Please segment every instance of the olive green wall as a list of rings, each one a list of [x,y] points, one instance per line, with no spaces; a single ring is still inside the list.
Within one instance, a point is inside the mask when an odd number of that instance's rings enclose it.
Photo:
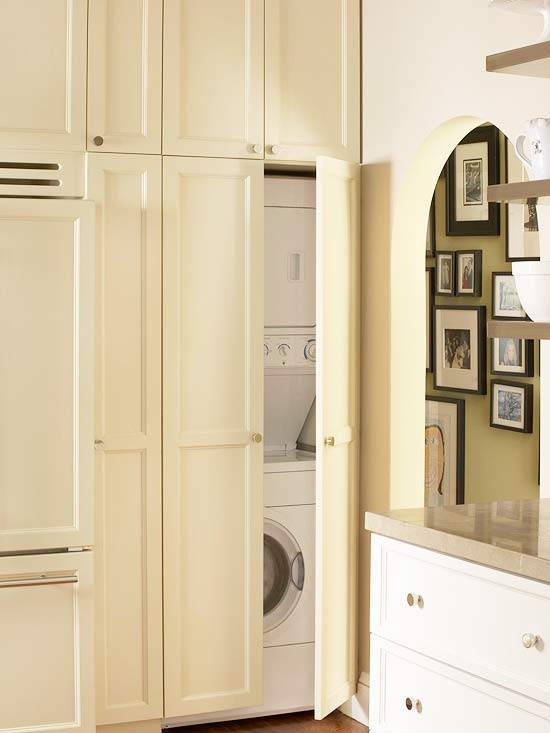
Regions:
[[[426,394],[455,397],[465,399],[466,422],[465,435],[465,503],[521,498],[538,498],[539,424],[539,365],[538,342],[535,342],[535,377],[531,379],[490,376],[490,341],[487,339],[487,395],[472,395],[433,389],[433,374],[428,374],[426,380]],[[491,318],[492,279],[491,273],[495,271],[511,271],[511,262],[506,262],[505,221],[505,210],[502,206],[501,237],[447,237],[445,233],[445,178],[438,181],[436,189],[436,248],[440,250],[460,250],[479,249],[483,251],[483,269],[482,298],[475,298],[470,296],[450,297],[436,296],[435,303],[445,305],[486,305],[487,317]],[[522,434],[490,427],[490,380],[499,378],[534,384],[534,425],[532,434]],[[435,266],[435,260],[427,259],[426,266]],[[504,138],[501,139],[501,152],[504,148]]]

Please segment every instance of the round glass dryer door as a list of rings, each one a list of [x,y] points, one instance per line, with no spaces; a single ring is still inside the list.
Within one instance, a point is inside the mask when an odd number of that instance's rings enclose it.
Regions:
[[[278,523],[270,519],[264,521],[264,633],[273,630],[289,617],[298,603],[304,584],[305,570],[302,552],[296,540],[288,530]]]

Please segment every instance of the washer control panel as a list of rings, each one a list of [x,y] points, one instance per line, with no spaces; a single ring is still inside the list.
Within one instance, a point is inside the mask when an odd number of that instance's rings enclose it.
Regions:
[[[316,342],[315,337],[310,335],[276,335],[264,336],[264,367],[287,367],[314,366],[316,359]]]

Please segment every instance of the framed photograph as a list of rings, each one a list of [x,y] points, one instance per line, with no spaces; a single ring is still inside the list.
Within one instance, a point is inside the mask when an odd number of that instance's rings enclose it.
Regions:
[[[440,251],[436,253],[436,287],[435,291],[436,295],[451,296],[455,295],[455,253],[451,251]]]
[[[500,182],[499,130],[495,127],[490,125],[477,128],[464,138],[452,154],[447,163],[447,205],[446,232],[448,236],[496,236],[500,234],[500,204],[487,202],[487,186]]]
[[[425,409],[425,506],[429,507],[464,503],[465,448],[465,400],[431,396],[426,396]]]
[[[512,319],[521,320],[530,320],[523,309],[516,289],[514,276],[510,273],[506,272],[492,272],[492,318],[498,320],[508,320]]]
[[[473,250],[469,251],[456,251],[455,256],[456,284],[455,292],[457,296],[468,296],[481,297],[482,293],[482,250]]]
[[[514,382],[491,380],[491,414],[490,423],[491,427],[525,433],[532,433],[533,427],[533,385]]]
[[[528,199],[527,204],[519,203],[511,203],[506,205],[506,261],[531,260],[540,260],[539,232],[536,199]],[[530,180],[527,171],[515,153],[513,144],[507,140],[506,149],[506,182],[522,182]]]
[[[434,388],[439,390],[464,392],[476,394],[486,394],[486,306],[451,306],[435,305],[434,310]]]
[[[426,299],[426,372],[433,372],[433,340],[432,342],[433,328],[432,324],[433,316],[434,294],[434,267],[427,267],[425,275]]]
[[[520,377],[530,377],[534,376],[534,341],[510,337],[499,338],[491,339],[490,350],[490,366],[491,374],[508,376],[512,375]]]
[[[435,210],[435,193],[431,203],[426,236],[426,256],[431,258],[435,256],[436,244],[435,245],[436,235]]]

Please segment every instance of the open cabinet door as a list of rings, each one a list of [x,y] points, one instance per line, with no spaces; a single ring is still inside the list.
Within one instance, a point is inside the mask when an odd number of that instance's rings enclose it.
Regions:
[[[322,719],[356,692],[357,667],[356,600],[357,573],[358,493],[359,336],[360,238],[360,166],[329,158],[319,158],[317,164],[317,366],[316,441],[317,445],[316,588],[315,642],[316,646],[315,691],[315,718]]]

